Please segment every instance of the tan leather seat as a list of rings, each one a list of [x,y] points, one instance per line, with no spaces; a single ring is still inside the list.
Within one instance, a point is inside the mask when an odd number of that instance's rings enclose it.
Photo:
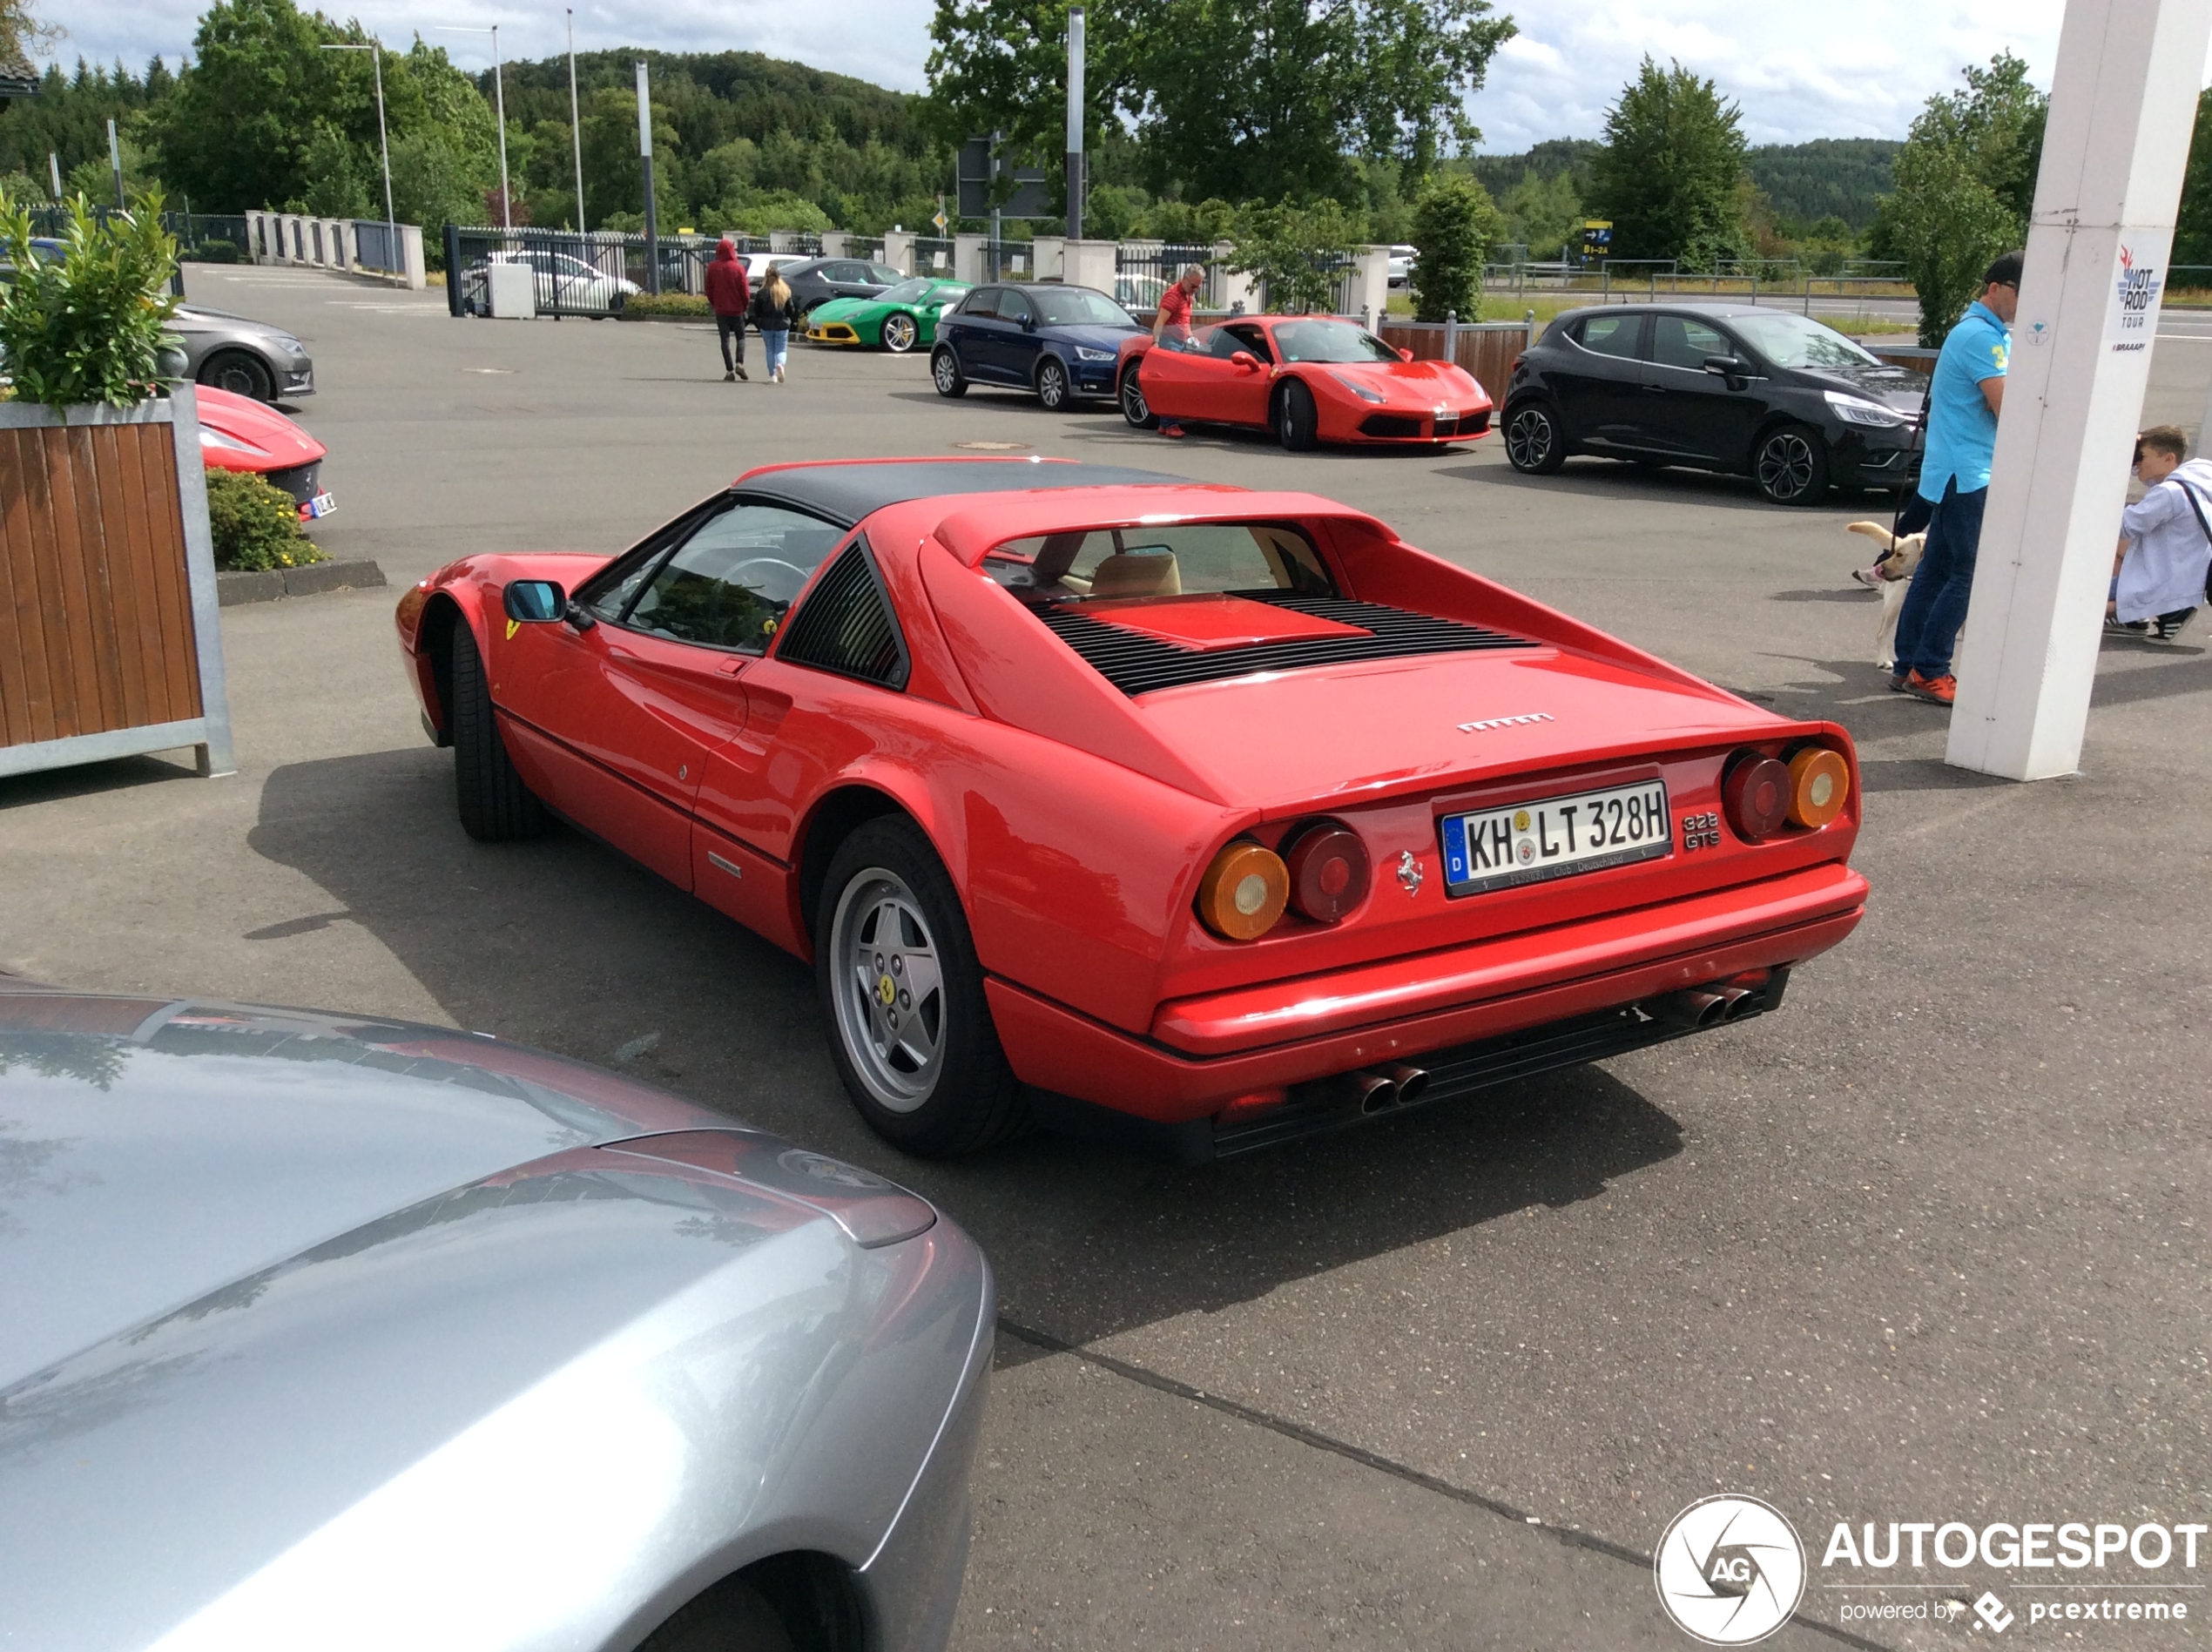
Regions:
[[[1118,552],[1102,560],[1092,574],[1089,595],[1093,599],[1149,597],[1181,594],[1178,563],[1172,552]]]

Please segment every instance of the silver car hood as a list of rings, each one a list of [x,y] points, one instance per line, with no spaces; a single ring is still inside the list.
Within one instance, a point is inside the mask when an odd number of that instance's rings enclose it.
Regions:
[[[980,1256],[914,1195],[662,1096],[533,1053],[434,1029],[206,1006],[0,995],[0,1646],[84,1648],[446,1645],[473,1648],[616,1645],[671,1607],[670,1578],[730,1569],[729,1533],[767,1534],[864,1565],[891,1527],[946,1413],[910,1404],[916,1370],[971,1365],[990,1293]],[[950,1247],[974,1277],[966,1291],[915,1289]],[[853,1427],[855,1404],[892,1429]],[[131,1032],[84,1030],[137,1015]]]

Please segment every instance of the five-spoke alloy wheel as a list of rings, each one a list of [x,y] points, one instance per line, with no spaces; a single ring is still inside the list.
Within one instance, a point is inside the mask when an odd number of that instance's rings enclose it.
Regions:
[[[893,354],[906,354],[913,349],[918,340],[918,327],[913,317],[903,314],[894,314],[884,320],[880,331],[881,343],[887,351]]]
[[[1027,1112],[991,1023],[980,966],[956,890],[926,836],[907,818],[886,814],[864,823],[839,846],[827,869],[816,920],[816,968],[837,1065],[859,1111],[876,1132],[908,1152],[948,1157],[977,1150],[1018,1131]]]
[[[1119,391],[1119,404],[1125,421],[1136,428],[1151,428],[1157,423],[1142,389],[1137,366],[1134,363],[1123,373]]]

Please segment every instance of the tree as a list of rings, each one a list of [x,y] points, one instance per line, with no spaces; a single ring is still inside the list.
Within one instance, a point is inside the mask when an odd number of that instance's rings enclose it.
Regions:
[[[2171,263],[2179,266],[2212,266],[2212,88],[2206,89],[2199,98],[2192,140],[2182,192]],[[2200,287],[2212,284],[2200,279],[2188,284]]]
[[[1526,247],[1531,259],[1548,260],[1579,239],[1580,229],[1585,215],[1572,172],[1562,170],[1547,178],[1533,168],[1525,170],[1501,203],[1506,223],[1501,239]]]
[[[1299,314],[1326,311],[1359,238],[1357,225],[1340,203],[1325,199],[1303,208],[1287,199],[1273,206],[1254,202],[1238,212],[1234,229],[1235,251],[1226,266],[1233,273],[1259,276],[1267,308],[1272,313]]]
[[[1465,145],[1480,136],[1464,111],[1498,47],[1515,31],[1509,18],[1492,17],[1490,0],[1107,0],[1087,10],[1086,147],[1132,123],[1139,141],[1145,181],[1155,196],[1246,199],[1352,193],[1346,156],[1396,159],[1415,173],[1427,170],[1448,139]],[[1042,160],[1056,179],[1062,152],[1067,0],[938,0],[927,67],[931,103],[941,135],[955,141],[974,131],[999,131],[1005,152]]]
[[[58,25],[43,21],[34,12],[26,0],[0,0],[0,73],[25,76],[32,72],[32,57],[42,54],[67,32]]]
[[[2047,99],[2027,81],[2027,64],[2009,53],[1999,53],[1986,68],[1967,67],[1965,90],[1928,100],[1895,160],[1896,192],[1882,201],[1873,233],[1878,255],[1901,261],[1920,299],[1920,342],[1938,347],[1981,288],[1980,276],[1993,256],[2024,241],[2040,161]]]
[[[1723,101],[1710,79],[1702,80],[1677,62],[1662,71],[1649,55],[1605,117],[1605,144],[1593,168],[1591,207],[1595,216],[1613,222],[1613,255],[1628,259],[1676,259],[1689,268],[1709,268],[1717,258],[1743,255],[1743,234],[1736,215],[1737,187],[1746,150],[1738,105]]]
[[[1442,322],[1449,312],[1469,322],[1479,317],[1483,266],[1491,246],[1502,232],[1503,219],[1481,185],[1467,176],[1445,174],[1430,179],[1413,212],[1413,241],[1418,252],[1413,273],[1417,320]]]

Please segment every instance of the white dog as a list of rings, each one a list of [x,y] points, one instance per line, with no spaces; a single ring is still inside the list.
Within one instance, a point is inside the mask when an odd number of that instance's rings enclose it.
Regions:
[[[1884,670],[1895,669],[1895,637],[1903,601],[1925,545],[1925,532],[1896,537],[1889,529],[1870,520],[1848,523],[1846,530],[1872,539],[1884,547],[1884,554],[1868,569],[1853,570],[1854,578],[1879,590],[1881,606],[1873,663]]]

